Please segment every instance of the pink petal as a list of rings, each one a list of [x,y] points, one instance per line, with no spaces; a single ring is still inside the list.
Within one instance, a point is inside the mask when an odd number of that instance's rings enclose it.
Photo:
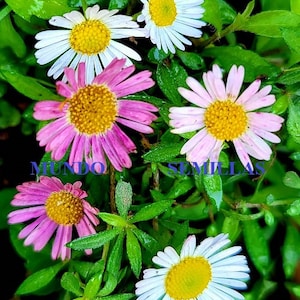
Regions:
[[[57,229],[55,237],[52,248],[51,255],[52,259],[55,260],[59,257],[61,251],[62,245],[62,240],[64,232],[63,227],[64,226],[58,226]]]
[[[278,131],[281,127],[284,120],[282,117],[276,115],[271,113],[261,112],[249,112],[251,113],[247,113],[247,115],[249,119],[250,128],[254,127],[256,128],[260,128],[267,131],[274,132]]]
[[[25,222],[31,219],[40,217],[42,215],[45,213],[45,207],[43,206],[34,206],[36,207],[32,207],[20,209],[13,211],[8,214],[8,222],[9,224],[13,224]]]
[[[264,139],[269,141],[273,143],[279,143],[281,141],[279,137],[274,134],[269,132],[262,129],[256,128],[252,128],[252,131],[259,136]]]
[[[180,152],[180,154],[186,154],[186,153],[191,151],[197,144],[201,142],[204,137],[208,134],[206,129],[204,128],[194,135],[190,140],[185,143]]]
[[[120,108],[123,108],[129,110],[139,111],[144,110],[153,112],[157,112],[158,110],[158,108],[151,104],[146,102],[134,100],[129,100],[118,100],[118,104]]]
[[[106,163],[106,159],[104,153],[101,143],[98,137],[94,136],[92,138],[92,151],[93,161],[95,162],[99,162],[103,164],[103,170],[100,170],[96,169],[97,172],[106,172],[107,167]]]
[[[227,96],[233,100],[235,100],[238,96],[243,83],[244,77],[244,67],[242,66],[237,67],[236,65],[233,65],[230,70],[227,78],[226,91]]]
[[[120,119],[119,117],[115,120],[119,123],[135,130],[142,133],[146,133],[148,134],[153,132],[153,129],[149,126],[132,121],[121,118]]]
[[[247,101],[254,95],[256,94],[259,89],[260,85],[261,85],[261,81],[257,79],[249,85],[247,89],[239,96],[235,103],[240,104],[242,104]]]
[[[208,107],[211,102],[212,104],[213,99],[211,96],[203,87],[197,80],[192,77],[188,77],[186,80],[187,85],[202,99],[202,104],[201,106],[206,108],[207,107]]]
[[[193,91],[191,91],[185,88],[181,87],[179,87],[178,90],[179,93],[186,99],[190,102],[200,107],[206,108],[209,105],[206,100],[202,98],[197,94]]]
[[[114,148],[111,148],[108,142],[107,143],[106,137],[101,137],[101,142],[103,149],[107,156],[109,160],[112,164],[116,170],[121,171],[122,171],[122,166],[121,166],[118,158],[118,154],[114,151]]]
[[[64,73],[68,82],[70,85],[71,90],[75,93],[78,89],[77,80],[76,82],[75,72],[73,68],[65,68]]]
[[[117,124],[115,124],[112,129],[114,134],[114,135],[118,136],[118,137],[120,141],[125,147],[129,153],[134,152],[135,152],[136,148],[136,147],[132,140],[121,130]]]
[[[59,94],[64,97],[67,98],[72,98],[73,94],[74,96],[74,92],[70,87],[70,86],[66,84],[66,83],[62,81],[58,81],[56,84],[56,88],[58,93]]]
[[[253,170],[253,166],[248,154],[243,145],[243,144],[240,139],[236,139],[232,141],[235,147],[236,152],[242,164],[245,168],[251,167],[252,171]]]
[[[269,106],[273,104],[276,100],[274,95],[268,95],[261,98],[259,98],[251,99],[251,101],[248,101],[243,104],[244,107],[246,111],[252,111],[260,108]],[[256,96],[252,97],[254,98]]]

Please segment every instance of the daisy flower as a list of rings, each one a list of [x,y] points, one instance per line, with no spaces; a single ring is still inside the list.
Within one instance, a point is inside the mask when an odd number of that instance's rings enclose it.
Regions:
[[[34,220],[22,229],[18,236],[21,240],[25,238],[24,245],[33,245],[35,251],[41,251],[49,241],[54,234],[55,236],[51,256],[53,260],[60,258],[63,260],[71,258],[71,249],[65,246],[72,238],[73,227],[75,227],[80,238],[81,237],[96,233],[95,228],[99,223],[99,219],[96,216],[99,212],[97,208],[91,206],[84,198],[87,197],[87,193],[81,189],[82,182],[78,181],[72,184],[68,183],[64,185],[61,180],[55,177],[51,177],[41,176],[39,182],[27,182],[17,186],[16,188],[18,192],[12,201],[10,205],[23,207],[8,214],[8,224],[14,224],[26,222]],[[85,254],[92,254],[91,250],[87,249]]]
[[[125,59],[114,59],[89,85],[85,80],[85,63],[80,63],[77,74],[73,68],[66,68],[65,73],[68,83],[60,81],[56,84],[58,93],[65,97],[65,101],[40,101],[34,107],[34,117],[38,120],[54,120],[38,131],[37,136],[40,146],[46,146],[46,152],[52,151],[52,159],[57,161],[62,159],[70,145],[69,163],[71,166],[75,162],[82,162],[84,157],[85,162],[90,166],[94,163],[100,162],[105,172],[106,169],[106,155],[116,170],[121,171],[123,167],[130,168],[132,163],[128,153],[135,152],[136,147],[132,140],[125,134],[118,124],[128,127],[142,133],[152,133],[153,129],[149,126],[157,117],[152,113],[159,110],[151,104],[139,101],[120,99],[121,97],[144,90],[153,86],[155,82],[150,78],[151,72],[143,71],[129,77],[135,70],[134,64],[125,68]],[[99,172],[97,163],[95,170]],[[77,173],[76,168],[77,164],[74,169]]]
[[[152,258],[153,262],[161,267],[160,269],[152,268],[144,270],[143,279],[136,283],[136,290],[137,300],[154,299],[173,300],[220,300],[244,299],[244,297],[234,289],[242,290],[247,288],[246,282],[249,278],[249,270],[245,255],[237,255],[241,250],[241,246],[234,246],[223,250],[230,242],[226,234],[219,234],[218,236],[206,238],[198,245],[196,245],[196,239],[194,235],[188,237],[182,247],[180,255],[170,246],[166,247],[164,251],[160,251]]]
[[[242,164],[248,169],[253,167],[249,155],[260,160],[269,160],[272,152],[270,147],[265,140],[274,143],[280,143],[280,138],[273,133],[280,129],[284,120],[283,118],[272,113],[262,112],[254,111],[270,105],[275,102],[275,96],[270,93],[272,87],[269,85],[260,89],[261,81],[257,79],[252,83],[240,94],[241,89],[244,77],[244,67],[233,65],[229,72],[226,85],[222,79],[221,69],[217,65],[214,65],[212,71],[203,74],[203,80],[205,88],[196,80],[189,76],[186,81],[190,89],[180,87],[178,90],[183,97],[196,106],[180,107],[174,107],[170,108],[170,126],[174,127],[171,132],[177,134],[198,131],[182,148],[180,154],[186,154],[187,161],[194,162],[202,164],[209,159],[212,162],[217,162],[224,142],[232,142],[239,158]]]
[[[204,0],[141,0],[144,6],[143,5],[142,14],[138,16],[137,21],[140,22],[145,22],[145,29],[147,30],[146,37],[150,37],[151,42],[157,45],[158,49],[162,49],[166,53],[170,52],[175,53],[175,45],[179,50],[184,50],[185,48],[184,44],[188,45],[192,45],[191,41],[184,36],[198,38],[202,36],[202,32],[200,29],[206,23],[200,20],[205,10],[201,6]]]
[[[58,30],[48,30],[40,32],[35,36],[38,41],[35,45],[36,50],[35,55],[39,64],[43,65],[57,59],[48,71],[47,75],[56,79],[63,73],[65,67],[69,66],[76,69],[79,62],[86,62],[87,68],[87,74],[89,83],[94,76],[99,73],[111,62],[113,58],[126,58],[126,65],[132,64],[129,58],[139,61],[142,59],[139,54],[127,46],[115,40],[132,37],[145,37],[144,30],[140,29],[138,24],[129,16],[117,14],[118,10],[100,10],[99,4],[87,8],[84,15],[77,11],[73,11],[60,16],[54,16],[48,21],[51,25],[62,28]]]

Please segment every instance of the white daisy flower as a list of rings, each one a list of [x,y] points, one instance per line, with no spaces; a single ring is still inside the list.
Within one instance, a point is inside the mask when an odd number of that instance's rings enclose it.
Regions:
[[[144,270],[143,279],[136,283],[136,290],[137,300],[143,300],[147,299],[152,300],[223,300],[244,299],[244,296],[234,289],[241,290],[248,288],[245,281],[249,280],[249,269],[245,255],[237,255],[241,250],[241,246],[235,246],[225,249],[223,249],[231,243],[227,234],[219,234],[218,236],[206,238],[197,247],[196,240],[194,235],[188,237],[182,247],[180,255],[170,246],[166,247],[164,251],[160,251],[152,258],[153,262],[160,266],[160,269],[153,268]]]
[[[64,28],[57,30],[48,30],[40,32],[35,36],[38,41],[35,45],[36,50],[35,55],[39,64],[43,65],[57,59],[48,71],[47,75],[56,79],[63,73],[65,67],[77,68],[79,62],[85,62],[87,69],[87,79],[90,83],[95,75],[99,74],[115,57],[120,58],[126,58],[126,66],[133,65],[129,58],[140,61],[141,57],[137,52],[127,46],[114,40],[132,37],[145,37],[145,30],[141,29],[135,21],[132,21],[132,17],[124,15],[115,15],[119,10],[114,10],[100,9],[99,5],[95,5],[86,9],[85,15],[77,11],[73,11],[62,16],[55,16],[50,19],[49,23],[54,26]]]
[[[202,32],[200,29],[206,23],[200,20],[203,15],[205,9],[200,6],[205,1],[203,0],[141,0],[144,5],[142,10],[142,14],[138,16],[137,21],[140,22],[145,22],[145,28],[148,32],[146,37],[150,37],[151,42],[157,45],[158,49],[162,49],[166,53],[170,52],[175,53],[175,46],[181,50],[185,50],[184,44],[191,45],[191,41],[184,36],[198,38],[202,36]]]

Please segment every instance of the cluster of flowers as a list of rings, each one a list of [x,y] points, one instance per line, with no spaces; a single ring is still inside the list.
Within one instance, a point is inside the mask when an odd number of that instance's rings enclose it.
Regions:
[[[204,10],[202,6],[203,0],[141,0],[144,6],[136,21],[146,23],[143,29],[130,17],[118,14],[117,10],[102,9],[97,5],[87,8],[84,14],[75,11],[51,18],[49,23],[62,29],[47,30],[37,34],[36,53],[37,62],[42,65],[55,60],[46,75],[55,79],[62,77],[56,84],[58,94],[64,97],[64,101],[41,101],[34,106],[34,118],[50,122],[36,133],[40,146],[45,146],[45,151],[50,152],[53,160],[61,160],[70,147],[69,163],[84,161],[89,164],[100,161],[107,169],[107,161],[118,171],[133,166],[129,154],[136,152],[135,143],[120,127],[128,127],[138,132],[147,134],[152,133],[151,123],[156,120],[158,109],[149,103],[121,98],[153,87],[155,83],[151,78],[151,72],[146,70],[133,75],[135,67],[131,60],[141,61],[141,57],[137,52],[116,40],[126,38],[149,38],[160,49],[167,53],[176,53],[176,48],[183,50],[192,43],[187,37],[199,38],[203,35],[200,28],[206,24],[201,20]],[[224,142],[232,142],[243,166],[252,166],[249,155],[260,160],[269,160],[272,152],[266,141],[277,143],[281,140],[273,133],[279,130],[284,119],[271,113],[254,111],[260,108],[269,106],[275,102],[275,97],[271,93],[271,86],[260,87],[260,80],[255,81],[240,94],[244,78],[244,66],[232,66],[225,84],[220,67],[213,65],[212,70],[203,74],[203,85],[190,76],[185,80],[190,90],[179,86],[178,91],[192,106],[170,108],[170,125],[174,134],[196,132],[181,150],[181,154],[186,154],[186,160],[202,164],[207,160],[218,161]],[[179,256],[172,247],[167,247],[153,258],[153,262],[159,265],[161,269],[148,269],[144,271],[144,279],[136,284],[136,294],[139,300],[148,299],[245,299],[242,295],[233,289],[246,289],[245,281],[249,279],[249,269],[244,255],[235,255],[242,250],[237,246],[223,249],[231,243],[226,234],[221,234],[213,238],[207,238],[196,247],[196,236],[189,236],[183,246]],[[33,245],[36,251],[42,250],[56,232],[52,250],[52,259],[71,259],[71,250],[64,245],[72,240],[72,228],[76,228],[79,236],[94,234],[99,221],[97,217],[98,209],[90,205],[85,199],[87,193],[81,189],[81,182],[63,184],[58,178],[41,176],[38,182],[28,182],[18,186],[12,205],[24,207],[9,214],[8,219],[10,224],[34,221],[23,228],[18,237],[25,240],[25,245]],[[92,250],[85,250],[88,255]]]

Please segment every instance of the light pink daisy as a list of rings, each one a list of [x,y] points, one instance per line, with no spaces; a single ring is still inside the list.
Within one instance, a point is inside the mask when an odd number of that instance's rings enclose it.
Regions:
[[[260,160],[269,160],[272,152],[270,147],[265,140],[274,143],[280,143],[280,138],[272,133],[281,129],[283,118],[272,113],[254,111],[258,109],[269,106],[275,102],[275,96],[270,93],[272,87],[269,85],[260,89],[261,81],[257,79],[251,84],[240,94],[244,78],[244,67],[233,65],[228,75],[226,86],[223,80],[221,70],[217,65],[213,65],[213,70],[203,74],[204,87],[194,78],[188,77],[186,81],[190,89],[179,87],[178,91],[183,97],[196,106],[182,107],[171,107],[169,116],[170,118],[170,126],[174,127],[171,132],[177,134],[181,134],[189,132],[198,131],[182,148],[180,154],[186,154],[187,161],[196,162],[201,165],[206,161],[217,162],[224,143],[225,142],[232,142],[239,158],[242,164],[248,169],[253,167],[249,155]]]
[[[71,68],[66,68],[65,73],[68,83],[60,81],[56,83],[58,93],[66,98],[64,102],[52,101],[41,101],[34,106],[34,117],[39,120],[55,120],[44,127],[37,133],[37,139],[47,152],[52,151],[52,159],[57,161],[62,159],[70,145],[69,163],[71,166],[75,162],[80,162],[84,160],[90,166],[94,163],[101,163],[106,171],[106,155],[116,170],[121,171],[123,167],[130,168],[132,164],[129,153],[135,152],[136,147],[132,140],[125,134],[118,124],[131,128],[142,133],[152,133],[153,129],[149,125],[158,117],[151,113],[159,110],[151,104],[140,101],[120,99],[123,97],[149,88],[154,85],[154,81],[150,78],[151,72],[143,71],[129,77],[135,70],[134,64],[125,68],[125,59],[114,59],[104,71],[93,79],[92,84],[87,84],[85,80],[85,64],[81,62],[77,73]],[[101,169],[100,164],[96,164],[97,172]]]
[[[55,233],[55,238],[53,243],[51,256],[53,260],[60,258],[63,260],[71,258],[71,249],[64,246],[72,240],[72,233],[74,225],[80,238],[81,237],[96,233],[95,228],[99,223],[99,219],[96,216],[99,210],[91,205],[83,198],[87,197],[87,193],[81,189],[82,182],[78,181],[72,184],[68,183],[64,185],[61,180],[55,177],[51,177],[41,176],[39,182],[32,181],[24,183],[16,187],[19,192],[15,196],[11,203],[14,206],[26,207],[11,212],[8,216],[8,224],[15,224],[34,220],[22,229],[18,237],[21,239],[25,238],[24,245],[33,245],[35,251],[41,251]],[[91,254],[93,250],[87,249],[85,254]]]

